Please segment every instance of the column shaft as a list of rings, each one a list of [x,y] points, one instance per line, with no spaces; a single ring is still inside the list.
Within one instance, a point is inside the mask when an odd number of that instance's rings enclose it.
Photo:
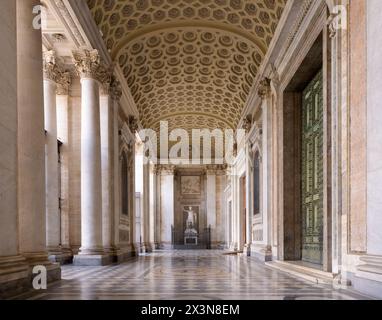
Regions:
[[[103,252],[102,245],[102,191],[101,168],[101,152],[100,129],[100,109],[99,86],[96,80],[89,78],[81,78],[82,92],[82,111],[81,116],[82,120],[81,135],[81,196],[81,219],[82,225],[81,229],[82,235],[81,254],[98,254]]]
[[[71,262],[73,254],[70,245],[70,219],[69,215],[70,211],[69,206],[69,162],[71,159],[69,156],[69,99],[68,90],[64,92],[60,92],[56,97],[57,105],[57,138],[62,144],[60,150],[60,166],[61,184],[59,187],[61,191],[60,198],[61,201],[60,206],[61,210],[60,214],[61,218],[60,220],[61,236],[61,246],[62,254],[59,258],[61,263]]]
[[[59,208],[58,161],[57,123],[56,98],[56,83],[48,79],[44,79],[44,99],[45,119],[46,141],[45,149],[46,153],[46,217],[46,231],[47,247],[50,255],[60,254],[61,234],[61,224]]]
[[[112,181],[113,173],[113,109],[112,100],[109,95],[101,95],[101,102],[100,114],[101,124],[101,155],[102,177],[102,226],[103,246],[105,251],[112,252],[112,237],[113,233],[112,230],[114,222],[113,213],[114,208],[113,203],[114,193]]]
[[[35,30],[32,26],[32,8],[41,2],[37,0],[17,0],[17,35],[18,97],[18,187],[19,224],[20,230],[20,251],[29,256],[39,256],[43,260],[47,259],[46,248],[45,205],[45,144],[44,123],[42,45],[41,30]]]
[[[216,226],[216,173],[212,171],[213,172],[207,172],[207,227],[211,227],[211,240],[212,244],[216,244]]]
[[[119,225],[121,210],[120,184],[121,183],[120,176],[119,154],[120,146],[120,142],[118,120],[118,104],[115,100],[113,111],[113,161],[114,179],[113,183],[114,191],[114,221],[115,221],[113,230],[114,234],[113,239],[113,243],[115,248],[118,252],[119,246]]]
[[[61,277],[59,265],[51,264],[48,260],[46,248],[46,237],[45,152],[44,109],[43,77],[42,42],[41,30],[33,29],[33,8],[40,4],[40,0],[17,0],[17,62],[18,118],[18,198],[20,251],[27,259],[31,267],[38,265],[46,265],[48,273],[48,280],[55,280]]]
[[[174,174],[173,170],[163,170],[161,173],[161,214],[160,221],[160,236],[161,246],[164,248],[171,248],[172,232],[171,228],[174,224]]]
[[[28,268],[23,258],[19,254],[18,214],[17,195],[17,114],[18,109],[17,102],[17,58],[15,54],[17,50],[16,33],[16,5],[15,1],[4,1],[0,13],[0,42],[8,44],[0,50],[0,61],[6,61],[0,69],[0,111],[1,115],[0,120],[0,192],[1,196],[0,207],[0,299],[6,299],[9,295],[20,293],[28,284],[27,278],[28,274]]]

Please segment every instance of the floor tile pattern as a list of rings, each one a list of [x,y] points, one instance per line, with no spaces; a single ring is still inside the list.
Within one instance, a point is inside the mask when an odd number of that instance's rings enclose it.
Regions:
[[[207,250],[203,251],[191,250],[187,251],[157,251],[153,253],[131,259],[123,264],[101,267],[76,267],[71,265],[62,267],[62,280],[50,285],[46,292],[32,293],[20,298],[51,300],[81,299],[90,300],[117,300],[121,299],[126,300],[216,300],[289,300],[304,299],[315,300],[360,299],[365,298],[349,290],[335,290],[329,286],[313,284],[293,277],[265,266],[250,257],[224,255],[222,251]]]

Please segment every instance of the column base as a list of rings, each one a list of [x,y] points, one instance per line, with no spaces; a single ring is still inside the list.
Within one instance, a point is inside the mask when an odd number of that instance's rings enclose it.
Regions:
[[[75,255],[73,258],[73,265],[78,266],[104,266],[108,265],[112,263],[112,258],[110,255],[102,254],[95,255],[87,254],[78,254],[80,255]]]
[[[73,260],[73,254],[71,250],[67,248],[60,248],[54,249],[48,248],[48,259],[53,263],[60,263],[61,265],[66,264],[71,264]]]
[[[6,299],[15,296],[24,292],[29,289],[30,282],[29,271],[29,267],[25,259],[21,256],[11,256],[7,257],[0,257],[0,300]]]
[[[172,250],[174,249],[174,245],[170,244],[172,243],[167,242],[163,242],[159,244],[159,249],[162,250]]]
[[[238,252],[238,247],[237,243],[233,242],[229,245],[229,250],[234,252]]]
[[[154,244],[148,243],[144,243],[141,248],[141,252],[144,253],[148,253],[153,252],[153,248],[155,248]]]
[[[52,263],[48,258],[48,254],[45,252],[40,252],[36,253],[22,253],[22,254],[25,258],[28,264],[31,272],[35,266],[43,266],[46,268],[47,272],[47,282],[50,283],[59,280],[61,280],[61,268],[59,263]],[[33,279],[33,274],[32,277]]]
[[[377,298],[382,299],[382,256],[376,256],[368,255],[360,258],[360,259],[363,264],[358,266],[352,282],[355,289],[360,292]]]
[[[63,253],[57,254],[49,254],[48,259],[53,263],[59,263],[60,265],[71,264],[73,261],[73,255],[70,253]]]
[[[251,244],[246,244],[244,245],[243,254],[245,256],[250,256],[251,254]]]
[[[264,245],[260,245],[252,244],[250,248],[250,255],[262,262],[268,262],[273,260],[272,255],[272,247],[270,246]]]

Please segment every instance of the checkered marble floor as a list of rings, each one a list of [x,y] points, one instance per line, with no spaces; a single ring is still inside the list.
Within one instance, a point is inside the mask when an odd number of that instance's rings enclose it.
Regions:
[[[195,300],[232,300],[286,300],[307,299],[311,300],[354,299],[365,298],[349,290],[335,290],[328,286],[315,284],[294,278],[281,272],[269,268],[249,257],[224,255],[222,251],[215,251],[211,250],[199,251],[159,251],[131,259],[123,264],[101,267],[84,267],[62,266],[62,280],[50,285],[47,291],[38,293],[32,293],[22,298],[49,300],[83,299],[88,300],[120,300]]]

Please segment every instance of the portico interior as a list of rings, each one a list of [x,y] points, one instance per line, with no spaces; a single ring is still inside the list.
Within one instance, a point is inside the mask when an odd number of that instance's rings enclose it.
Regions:
[[[382,63],[379,57],[382,45],[378,32],[382,26],[377,13],[382,10],[379,0],[87,0],[9,0],[0,4],[0,43],[6,43],[0,54],[0,147],[0,298],[9,298],[32,289],[33,269],[38,264],[46,267],[49,283],[61,279],[61,265],[76,270],[121,263],[128,269],[131,257],[136,257],[132,265],[145,265],[152,260],[141,256],[159,252],[161,261],[177,250],[197,250],[208,258],[207,250],[249,258],[281,272],[382,298],[382,204],[378,193],[382,190],[382,168],[380,91]],[[194,144],[195,130],[200,132]]]

